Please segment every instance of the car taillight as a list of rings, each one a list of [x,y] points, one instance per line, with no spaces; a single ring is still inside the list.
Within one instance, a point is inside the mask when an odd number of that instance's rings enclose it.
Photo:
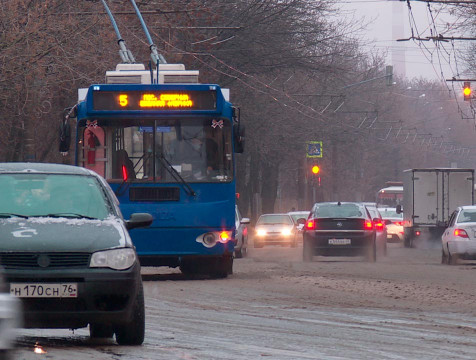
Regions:
[[[455,229],[454,231],[454,235],[458,237],[466,238],[470,238],[469,237],[466,231],[462,229]]]
[[[311,219],[307,220],[305,227],[308,230],[315,230],[316,228],[316,220],[314,219]]]
[[[367,230],[371,230],[373,229],[373,225],[372,221],[366,220],[364,223],[364,229]]]
[[[377,231],[383,231],[385,226],[385,224],[384,223],[379,221],[380,222],[376,222],[375,225],[375,227]]]
[[[399,226],[403,226],[403,222],[401,221],[397,221],[395,222],[394,223],[394,224]]]
[[[246,226],[243,230],[242,234],[244,235],[242,236],[247,236],[248,229]]]
[[[123,165],[122,168],[123,181],[127,181],[128,177],[128,175],[127,170],[125,165]]]

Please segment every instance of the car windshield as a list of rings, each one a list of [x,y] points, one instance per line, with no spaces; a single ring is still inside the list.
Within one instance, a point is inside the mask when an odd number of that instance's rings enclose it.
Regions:
[[[334,204],[319,204],[314,209],[314,216],[317,218],[360,218],[364,217],[364,211],[359,205],[355,204],[340,204],[342,205]]]
[[[22,174],[6,174],[0,175],[0,217],[11,216],[8,214],[23,216],[44,216],[105,219],[111,212],[108,200],[99,182],[93,176],[85,176],[61,174],[49,174],[26,173]]]
[[[380,208],[379,211],[382,216],[382,218],[386,219],[389,218],[398,218],[403,219],[403,213],[398,214],[395,209]]]
[[[263,215],[257,220],[257,225],[265,225],[282,224],[291,225],[294,223],[293,222],[290,216],[286,215]]]
[[[464,209],[459,213],[457,221],[459,223],[463,223],[476,222],[476,209]]]

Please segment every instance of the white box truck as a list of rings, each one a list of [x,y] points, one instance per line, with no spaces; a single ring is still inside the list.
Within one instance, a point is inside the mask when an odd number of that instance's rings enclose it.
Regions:
[[[404,247],[414,247],[417,240],[425,238],[434,241],[440,241],[443,232],[447,225],[450,216],[457,206],[474,204],[474,169],[448,168],[429,168],[425,169],[410,169],[404,171],[403,184],[403,207],[404,229]]]

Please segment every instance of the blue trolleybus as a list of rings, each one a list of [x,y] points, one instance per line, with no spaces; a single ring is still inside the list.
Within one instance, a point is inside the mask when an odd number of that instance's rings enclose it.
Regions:
[[[106,179],[118,197],[123,215],[127,218],[133,213],[143,212],[152,214],[154,221],[150,228],[136,230],[130,234],[139,254],[141,266],[162,266],[179,267],[185,274],[205,274],[215,277],[225,277],[232,272],[235,224],[235,189],[234,152],[241,152],[243,143],[240,134],[239,111],[225,100],[222,89],[218,85],[202,84],[105,84],[89,86],[85,99],[76,106],[76,123],[74,136],[75,164],[95,171]],[[67,124],[66,120],[63,124],[63,135],[65,135]]]

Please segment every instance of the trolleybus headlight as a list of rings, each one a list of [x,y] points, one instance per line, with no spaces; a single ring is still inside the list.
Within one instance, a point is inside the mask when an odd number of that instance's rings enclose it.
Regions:
[[[202,238],[202,242],[205,246],[210,247],[214,246],[215,245],[217,241],[216,237],[214,233],[205,233]]]
[[[124,270],[129,268],[135,263],[136,257],[134,250],[130,248],[124,248],[122,249],[117,249],[105,251],[101,251],[97,252],[92,255],[90,263],[90,267],[94,267],[109,268],[116,270]]]

